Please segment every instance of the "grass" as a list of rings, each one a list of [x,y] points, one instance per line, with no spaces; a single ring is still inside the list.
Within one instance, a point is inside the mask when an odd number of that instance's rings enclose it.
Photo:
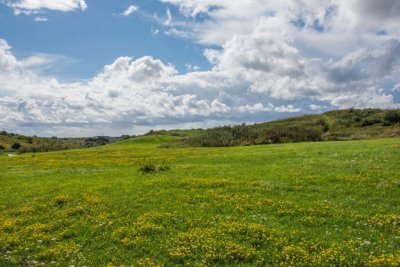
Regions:
[[[159,148],[175,139],[170,136],[145,136],[95,148],[20,155],[13,157],[0,156],[0,266],[12,266],[50,264],[57,266],[131,266],[174,266],[178,265],[201,266],[263,266],[267,265],[330,266],[400,266],[400,138],[354,141],[284,144],[221,148]],[[167,168],[163,171],[144,173],[139,168],[146,164]]]

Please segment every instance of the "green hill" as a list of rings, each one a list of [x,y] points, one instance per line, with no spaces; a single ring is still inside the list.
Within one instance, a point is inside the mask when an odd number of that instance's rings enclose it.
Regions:
[[[348,109],[327,112],[322,114],[306,115],[269,122],[249,125],[224,126],[210,129],[170,130],[151,131],[143,136],[171,136],[169,142],[163,143],[163,147],[176,146],[191,146],[218,147],[244,145],[252,145],[295,142],[341,140],[352,140],[400,136],[400,110],[361,109]],[[103,145],[124,139],[135,139],[137,143],[142,139],[135,136],[109,137],[75,138],[56,138],[32,137],[9,133],[2,131],[0,135],[0,151],[37,152],[44,152]],[[19,144],[19,148],[13,149],[13,144]]]
[[[400,185],[399,172],[400,138],[392,138],[358,141],[332,142],[307,142],[303,143],[215,148],[186,147],[159,148],[177,137],[155,135],[135,138],[100,147],[34,154],[20,154],[14,157],[0,157],[0,266],[248,266],[400,266]]]
[[[205,130],[189,136],[178,142],[174,145],[189,146],[199,146],[212,147],[225,146],[248,145],[280,143],[311,141],[346,140],[363,139],[400,136],[400,110],[361,109],[348,109],[346,110],[331,111],[318,115],[307,115],[264,123],[251,125],[224,126]]]

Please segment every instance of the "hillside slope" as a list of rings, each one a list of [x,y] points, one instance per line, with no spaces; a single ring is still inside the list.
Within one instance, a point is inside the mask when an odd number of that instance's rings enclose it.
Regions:
[[[270,122],[250,125],[224,126],[210,129],[200,132],[196,135],[188,136],[175,145],[200,146],[209,147],[262,144],[281,143],[311,141],[343,140],[363,139],[400,136],[400,110],[365,109],[365,110],[350,109],[346,110],[331,111],[321,114],[299,116]]]

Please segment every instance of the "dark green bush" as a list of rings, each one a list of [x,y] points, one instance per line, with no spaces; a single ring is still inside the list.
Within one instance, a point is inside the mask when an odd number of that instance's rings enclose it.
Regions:
[[[110,141],[108,137],[98,136],[99,137],[94,137],[86,138],[84,141],[86,147],[92,147],[105,145],[110,143]]]
[[[392,124],[400,123],[400,110],[389,110],[385,115],[385,116],[384,120],[389,123]]]
[[[15,150],[17,150],[22,146],[18,143],[14,143],[11,148]]]
[[[0,145],[0,150],[5,150],[5,146],[4,145]]]
[[[152,173],[156,172],[156,166],[155,166],[152,164],[146,164],[142,165],[139,169],[142,173]]]

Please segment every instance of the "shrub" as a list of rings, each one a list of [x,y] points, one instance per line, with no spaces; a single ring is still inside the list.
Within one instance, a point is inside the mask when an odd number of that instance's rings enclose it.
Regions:
[[[142,165],[139,169],[142,173],[151,173],[156,172],[156,167],[152,164],[146,164]]]
[[[330,126],[328,122],[326,120],[322,119],[318,121],[318,123],[322,128],[323,132],[328,132],[330,128]]]
[[[392,124],[399,123],[400,123],[400,110],[391,110],[387,112],[384,119],[388,122]]]
[[[17,150],[22,146],[18,143],[14,143],[11,148],[15,150]]]
[[[4,150],[5,148],[5,146],[4,145],[0,145],[0,150]]]

